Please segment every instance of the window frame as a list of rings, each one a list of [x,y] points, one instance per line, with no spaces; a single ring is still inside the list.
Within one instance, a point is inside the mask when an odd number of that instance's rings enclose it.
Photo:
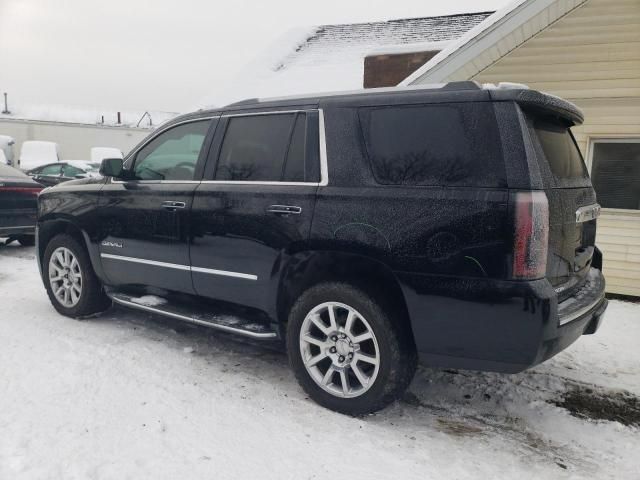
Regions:
[[[198,183],[209,184],[232,185],[261,185],[284,186],[328,186],[328,167],[326,147],[326,138],[324,116],[324,112],[322,108],[316,109],[298,109],[240,113],[234,113],[224,114],[220,116],[220,121],[226,120],[231,118],[240,117],[303,113],[307,114],[318,111],[319,156],[320,168],[320,181],[316,182],[265,181],[255,180],[203,180]],[[215,154],[213,174],[214,178],[218,166],[220,154],[228,126],[228,122],[220,142],[219,149]]]
[[[185,124],[203,121],[209,121],[210,125],[202,145],[196,165],[196,172],[198,164],[202,161],[206,161],[206,155],[205,151],[208,151],[210,145],[211,129],[211,122],[215,119],[220,119],[221,115],[214,115],[190,119],[167,125],[163,128],[159,129],[153,134],[146,138],[132,150],[128,153],[123,161],[124,168],[128,170],[135,164],[136,158],[139,152],[158,137],[164,133],[174,128]],[[143,179],[117,180],[111,177],[111,183],[117,184],[132,183],[155,184],[199,184],[202,180],[159,180]],[[204,154],[204,160],[201,159]]]
[[[600,136],[588,137],[587,142],[587,152],[586,157],[587,169],[591,178],[593,165],[594,147],[596,143],[640,143],[640,135],[630,135],[628,136]],[[616,212],[640,217],[640,209],[622,209],[601,207],[604,212]]]

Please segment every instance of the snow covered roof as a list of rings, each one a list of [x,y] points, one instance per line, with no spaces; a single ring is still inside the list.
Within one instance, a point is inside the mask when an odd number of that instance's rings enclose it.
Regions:
[[[571,11],[585,3],[588,0],[514,0],[502,9],[487,18],[481,23],[470,29],[400,83],[400,85],[467,80],[472,78],[487,67],[525,42]]]
[[[388,52],[410,52],[444,48],[446,43],[456,39],[491,15],[492,11],[474,13],[351,24],[325,25],[289,32],[272,45],[253,62],[226,88],[220,89],[202,102],[206,106],[219,106],[247,98],[258,97],[275,97],[319,91],[351,90],[363,87],[364,57],[371,53]]]
[[[147,115],[143,118],[145,111],[121,111],[121,123],[117,124],[117,111],[111,109],[85,108],[63,105],[10,105],[11,114],[0,114],[0,120],[8,119],[42,121],[68,123],[92,125],[103,125],[102,119],[104,115],[104,126],[117,126],[136,127],[139,121],[139,128],[152,128],[176,116],[178,113],[156,111],[148,112],[151,116],[153,125],[151,126]]]

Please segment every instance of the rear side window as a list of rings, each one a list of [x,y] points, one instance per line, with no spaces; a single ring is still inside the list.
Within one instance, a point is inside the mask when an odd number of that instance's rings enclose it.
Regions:
[[[66,164],[63,168],[63,175],[66,177],[74,177],[77,175],[81,175],[86,173],[85,171],[81,169],[68,164]]]
[[[302,112],[241,116],[229,118],[220,153],[215,178],[216,180],[245,181],[318,182],[314,163],[317,159],[317,141],[313,143],[312,135],[309,131],[309,114]]]
[[[43,167],[37,172],[39,175],[52,176],[56,176],[61,174],[61,172],[62,166],[58,164],[53,164],[55,165],[50,165]]]
[[[568,127],[555,122],[538,120],[533,122],[533,130],[539,141],[550,170],[556,180],[557,186],[568,186],[573,184],[577,181],[580,183],[588,182],[588,173],[581,154]]]
[[[492,106],[488,103],[460,103],[456,104],[366,108],[360,110],[360,119],[363,130],[366,148],[376,180],[381,184],[398,185],[506,187],[506,176],[502,156],[500,139]]]

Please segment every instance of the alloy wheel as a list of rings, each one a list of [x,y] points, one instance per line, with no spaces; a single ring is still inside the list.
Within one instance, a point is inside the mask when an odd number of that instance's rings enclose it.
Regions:
[[[58,247],[52,254],[49,261],[49,280],[52,291],[57,301],[63,306],[67,308],[73,308],[78,302],[82,292],[82,273],[79,262],[73,252],[69,249],[65,247]]]
[[[342,398],[352,398],[362,395],[372,387],[378,374],[380,363],[380,352],[377,340],[371,326],[363,316],[351,306],[336,302],[327,302],[316,306],[305,317],[300,332],[300,350],[305,368],[317,385],[330,394]]]

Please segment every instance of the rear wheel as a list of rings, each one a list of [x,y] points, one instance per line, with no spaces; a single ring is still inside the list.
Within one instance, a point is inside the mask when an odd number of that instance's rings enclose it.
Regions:
[[[304,293],[292,308],[289,318],[287,337],[288,351],[291,365],[297,378],[307,393],[318,403],[333,410],[352,415],[361,415],[381,409],[399,397],[404,391],[414,376],[416,365],[415,350],[402,318],[390,319],[394,312],[382,302],[376,301],[363,291],[351,285],[339,283],[326,283],[314,287]]]
[[[53,238],[47,246],[42,263],[45,286],[51,302],[58,312],[64,315],[76,318],[93,314],[106,310],[112,302],[104,293],[100,282],[93,271],[89,256],[85,249],[76,239],[66,234],[62,234]]]

